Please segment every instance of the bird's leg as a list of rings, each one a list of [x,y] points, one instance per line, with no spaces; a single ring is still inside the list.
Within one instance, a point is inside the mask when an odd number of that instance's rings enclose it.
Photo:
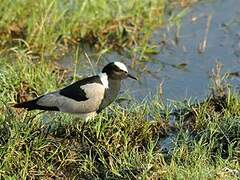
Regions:
[[[81,128],[81,129],[82,143],[84,139],[84,132],[85,126],[88,121],[93,119],[95,117],[96,113],[97,112],[91,112],[93,113],[88,113],[83,116],[84,120],[83,124]]]
[[[84,133],[84,129],[86,124],[86,121],[84,121],[82,126],[81,127],[81,135],[83,138]]]

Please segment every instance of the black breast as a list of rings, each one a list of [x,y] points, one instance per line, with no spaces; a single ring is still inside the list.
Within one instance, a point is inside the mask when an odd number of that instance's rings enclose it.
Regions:
[[[104,98],[97,111],[97,113],[100,113],[101,111],[115,100],[119,92],[120,88],[120,83],[122,83],[118,80],[115,80],[109,79],[109,88],[105,90]]]

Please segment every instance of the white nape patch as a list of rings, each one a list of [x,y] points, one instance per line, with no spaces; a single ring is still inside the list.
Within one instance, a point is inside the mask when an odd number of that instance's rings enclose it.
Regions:
[[[123,63],[119,62],[114,62],[114,64],[120,68],[122,70],[126,72],[128,72],[127,68]]]
[[[109,88],[108,83],[108,77],[106,73],[100,73],[99,76],[101,81],[103,85],[106,89]]]

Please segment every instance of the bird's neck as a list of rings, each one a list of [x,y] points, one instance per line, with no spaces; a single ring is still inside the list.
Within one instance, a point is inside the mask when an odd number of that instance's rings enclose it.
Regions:
[[[103,101],[102,102],[98,110],[98,112],[99,112],[113,102],[116,98],[119,92],[120,88],[121,81],[119,80],[115,80],[108,77],[108,88],[106,88]]]
[[[116,91],[118,91],[115,93],[118,93],[120,89],[121,81],[119,80],[115,80],[108,77],[108,83],[109,89],[111,92]]]
[[[106,89],[105,93],[105,97],[107,97],[107,98],[109,102],[109,103],[113,101],[114,101],[118,94],[120,89],[121,82],[120,80],[116,80],[109,78],[108,79],[108,86],[110,86]]]

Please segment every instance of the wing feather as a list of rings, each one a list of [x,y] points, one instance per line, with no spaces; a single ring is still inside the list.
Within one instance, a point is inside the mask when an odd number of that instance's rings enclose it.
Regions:
[[[88,99],[87,95],[84,89],[82,88],[81,87],[87,84],[95,83],[99,83],[102,84],[101,80],[100,80],[99,76],[94,76],[87,78],[76,82],[60,90],[59,93],[60,95],[73,99],[77,101],[84,101],[88,100]]]

